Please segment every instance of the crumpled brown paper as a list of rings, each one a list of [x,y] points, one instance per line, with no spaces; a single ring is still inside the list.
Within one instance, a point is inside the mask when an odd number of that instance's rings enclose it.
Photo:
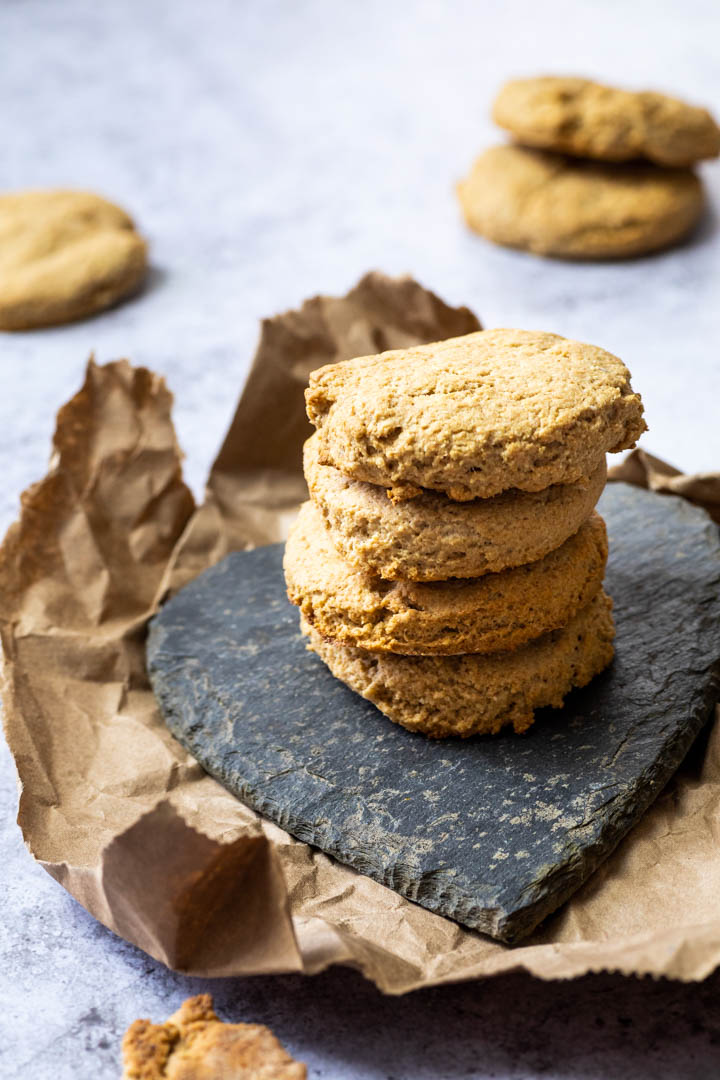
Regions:
[[[638,448],[634,450],[618,465],[609,470],[609,479],[622,481],[644,487],[661,494],[671,494],[683,497],[692,503],[705,509],[716,522],[720,523],[720,490],[719,473],[706,473],[691,475],[684,474],[669,464]]]
[[[519,947],[504,946],[429,912],[328,858],[252,813],[206,774],[166,732],[144,673],[145,624],[170,589],[176,589],[233,548],[281,539],[304,492],[300,448],[309,430],[302,406],[308,371],[330,360],[470,332],[480,325],[467,309],[452,309],[409,279],[393,280],[371,273],[343,299],[315,298],[295,312],[264,321],[256,357],[231,427],[209,478],[206,502],[197,509],[181,477],[180,456],[170,418],[170,396],[160,377],[122,361],[101,368],[90,362],[82,390],[59,413],[50,473],[23,496],[21,519],[8,532],[0,557],[0,629],[4,651],[5,725],[22,786],[18,819],[33,856],[104,924],[172,967],[198,976],[320,970],[334,963],[353,965],[388,993],[522,968],[544,978],[570,977],[601,969],[700,980],[720,963],[720,854],[720,724],[716,726],[642,821],[572,900]],[[684,495],[719,512],[720,476],[685,477],[638,450],[618,470],[624,480]]]

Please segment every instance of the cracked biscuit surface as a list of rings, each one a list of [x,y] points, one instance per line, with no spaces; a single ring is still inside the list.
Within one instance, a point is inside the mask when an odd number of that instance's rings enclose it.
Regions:
[[[305,1066],[293,1060],[268,1028],[258,1024],[228,1024],[221,1022],[214,1012],[210,995],[204,994],[186,1000],[175,1014],[165,1023],[156,1025],[147,1020],[136,1020],[127,1031],[123,1040],[124,1080],[306,1080],[307,1072]]]
[[[440,493],[424,490],[414,498],[398,501],[389,499],[385,488],[348,478],[333,466],[320,464],[317,433],[305,442],[304,470],[312,500],[321,513],[336,549],[348,562],[388,580],[437,581],[453,577],[475,577],[542,559],[576,532],[594,508],[606,483],[605,456],[588,477],[569,484],[557,484],[538,492],[509,491],[491,498],[457,502]]]
[[[650,165],[611,165],[579,160],[548,152],[509,145],[488,149],[475,162],[467,179],[458,185],[458,195],[468,227],[496,243],[548,256],[582,259],[632,257],[669,246],[683,238],[698,221],[704,208],[703,188],[699,179],[690,169],[665,169]]]
[[[110,306],[137,289],[147,271],[147,247],[127,214],[118,207],[91,193],[61,190],[38,190],[0,196],[0,330],[23,330],[66,323],[83,318]]]
[[[708,111],[662,94],[648,91],[632,92],[599,84],[587,79],[567,77],[541,77],[510,81],[502,88],[493,106],[493,119],[525,145],[612,162],[624,162],[642,157],[663,166],[686,166],[703,159],[716,157],[720,152],[720,129]]]
[[[369,650],[410,655],[451,655],[512,650],[567,623],[601,588],[608,551],[604,520],[595,512],[562,546],[535,563],[470,580],[460,579],[427,583],[387,582],[350,566],[333,548],[330,536],[317,509],[310,502],[304,503],[286,544],[284,568],[289,597],[312,628],[335,643]]]
[[[536,709],[550,706],[558,708],[571,689],[585,686],[612,661],[614,631],[610,599],[602,591],[564,627],[509,653],[450,656],[402,656],[386,653],[374,653],[329,642],[301,619],[301,630],[309,637],[310,645],[335,676],[379,708],[389,719],[411,730],[435,737],[494,734],[510,724],[518,734],[532,725]]]
[[[319,432],[318,459],[350,477],[389,488],[397,498],[417,496],[423,488],[444,492],[457,501],[491,497],[508,490],[539,491],[554,484],[572,483],[590,475],[604,454],[631,447],[645,428],[640,397],[632,391],[626,365],[605,350],[548,333],[508,329],[476,332],[433,344],[378,354],[322,367],[311,374],[306,396],[308,416]]]

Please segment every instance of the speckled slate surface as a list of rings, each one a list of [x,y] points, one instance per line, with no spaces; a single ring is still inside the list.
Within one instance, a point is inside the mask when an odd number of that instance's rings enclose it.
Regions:
[[[434,742],[390,724],[374,707],[336,681],[306,646],[298,630],[297,611],[284,599],[281,544],[231,556],[176,595],[152,623],[148,646],[150,676],[171,730],[211,773],[244,801],[286,829],[426,907],[511,943],[522,938],[574,891],[624,835],[664,785],[704,723],[716,697],[720,664],[720,546],[717,527],[701,512],[683,502],[618,484],[608,487],[599,506],[608,524],[611,548],[606,587],[615,600],[618,654],[610,670],[569,698],[562,711],[546,710],[527,735]]]

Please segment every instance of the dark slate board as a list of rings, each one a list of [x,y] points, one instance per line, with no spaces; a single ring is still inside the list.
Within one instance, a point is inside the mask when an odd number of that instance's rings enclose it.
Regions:
[[[391,724],[379,711],[333,678],[320,660],[306,650],[295,610],[285,598],[281,566],[282,544],[231,555],[173,597],[152,622],[148,645],[149,674],[169,728],[211,774],[249,805],[293,834],[429,909],[508,942],[518,941],[575,891],[633,825],[671,776],[706,721],[717,697],[720,668],[720,545],[717,528],[703,512],[680,500],[615,483],[606,489],[600,507],[608,524],[611,552],[606,585],[615,602],[617,655],[612,667],[585,689],[572,694],[561,711],[545,710],[529,733],[435,742]]]

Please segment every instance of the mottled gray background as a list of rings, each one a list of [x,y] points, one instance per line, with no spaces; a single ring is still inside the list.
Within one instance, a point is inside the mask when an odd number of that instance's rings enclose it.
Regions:
[[[44,471],[56,407],[78,387],[89,351],[103,361],[124,355],[164,373],[177,396],[176,417],[190,479],[197,491],[229,419],[256,339],[258,320],[319,291],[342,292],[369,268],[411,273],[450,302],[470,304],[489,326],[512,325],[556,331],[605,346],[625,358],[645,399],[651,430],[642,444],[686,470],[720,469],[720,303],[720,239],[710,216],[692,243],[677,251],[627,263],[575,265],[543,261],[488,246],[462,229],[452,188],[479,149],[499,138],[487,116],[497,83],[516,74],[571,72],[673,91],[720,109],[720,6],[713,0],[406,2],[387,0],[200,0],[97,2],[86,0],[0,0],[0,190],[53,184],[89,187],[116,199],[133,212],[152,245],[154,272],[145,295],[115,311],[72,327],[0,338],[0,526],[14,519],[19,491]],[[549,986],[520,976],[386,1000],[352,972],[337,970],[311,980],[295,977],[225,981],[212,987],[227,1016],[267,1022],[310,1067],[311,1077],[386,1078],[706,1078],[720,1071],[720,978],[689,987],[603,975]],[[164,1017],[187,995],[208,985],[170,974],[97,924],[28,858],[14,822],[16,781],[5,750],[0,771],[2,890],[0,926],[0,1076],[85,1080],[117,1076],[119,1037],[137,1015]],[[702,167],[715,206],[720,205],[720,166]]]

